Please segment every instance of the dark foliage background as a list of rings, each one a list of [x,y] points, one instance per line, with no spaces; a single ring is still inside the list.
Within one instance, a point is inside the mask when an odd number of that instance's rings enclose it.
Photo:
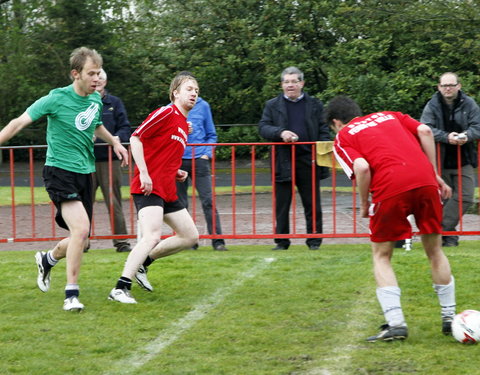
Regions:
[[[365,112],[385,109],[402,111],[418,118],[425,103],[435,91],[438,77],[442,72],[455,71],[460,75],[465,92],[478,99],[480,83],[478,72],[480,57],[480,5],[478,0],[427,0],[417,1],[395,0],[306,0],[298,1],[276,0],[61,0],[53,1],[31,0],[0,0],[0,126],[6,125],[10,119],[18,116],[34,101],[52,89],[70,83],[68,60],[71,50],[82,45],[97,49],[104,56],[104,66],[109,78],[108,90],[124,100],[133,127],[137,125],[155,108],[168,103],[168,84],[176,72],[183,70],[191,70],[198,77],[202,97],[210,102],[216,124],[256,124],[260,118],[264,102],[280,92],[279,77],[283,68],[294,64],[305,72],[306,91],[326,102],[337,94],[348,94],[358,100]],[[219,132],[219,142],[260,140],[254,126],[238,128],[223,126]],[[44,144],[45,121],[39,121],[10,141],[9,145]]]

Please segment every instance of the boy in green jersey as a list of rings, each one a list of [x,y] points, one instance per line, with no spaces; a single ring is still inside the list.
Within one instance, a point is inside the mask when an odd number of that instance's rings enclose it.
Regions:
[[[92,214],[92,184],[91,173],[95,171],[94,137],[98,137],[113,146],[114,151],[124,166],[128,161],[128,154],[117,138],[113,137],[103,125],[101,120],[102,110],[101,96],[95,91],[103,61],[101,55],[94,50],[81,46],[72,52],[70,58],[71,76],[74,82],[69,86],[52,90],[48,95],[37,100],[19,117],[9,122],[0,132],[0,145],[6,142],[26,126],[43,116],[47,116],[47,154],[43,174],[45,186],[50,198],[57,208],[56,223],[69,231],[69,237],[63,239],[49,252],[37,252],[35,256],[38,269],[37,285],[44,293],[50,289],[50,269],[61,259],[66,257],[66,272],[67,280],[63,310],[68,311],[82,311],[84,306],[79,300],[79,292],[78,279],[83,252],[89,236]]]

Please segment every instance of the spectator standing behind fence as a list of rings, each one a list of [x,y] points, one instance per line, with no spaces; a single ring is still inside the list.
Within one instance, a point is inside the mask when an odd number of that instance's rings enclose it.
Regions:
[[[107,80],[107,75],[103,68],[100,73],[96,90],[101,94],[103,106],[102,121],[107,130],[121,142],[128,142],[131,134],[130,124],[128,119],[126,110],[121,99],[112,95],[106,90]],[[118,235],[127,234],[126,225],[122,207],[121,189],[122,181],[122,176],[121,163],[113,152],[112,155],[112,175],[113,224],[112,233]],[[109,177],[108,146],[97,146],[94,148],[96,160],[95,166],[96,170],[93,177],[93,197],[95,198],[96,189],[100,186],[109,214],[111,215],[110,208],[111,206],[109,190],[110,186]],[[131,250],[129,242],[124,239],[112,239],[117,252],[128,252]],[[97,139],[96,143],[102,143],[102,139]]]
[[[156,259],[174,254],[180,251],[191,247],[198,242],[198,232],[193,220],[186,209],[179,201],[177,195],[176,181],[184,181],[188,174],[180,168],[188,136],[187,115],[196,103],[199,88],[196,79],[188,72],[181,72],[171,81],[169,93],[172,104],[158,109],[151,113],[135,131],[130,139],[132,152],[136,165],[131,187],[132,196],[137,209],[141,237],[130,253],[124,266],[122,274],[109,295],[110,300],[128,304],[137,303],[130,293],[133,276],[141,286],[148,291],[154,290],[147,278],[147,267]],[[161,241],[163,222],[172,228],[175,234]]]
[[[323,167],[315,166],[315,203],[312,199],[312,166],[315,162],[312,152],[311,145],[295,145],[295,169],[292,165],[292,147],[289,145],[295,142],[324,141],[330,140],[329,129],[323,119],[323,103],[303,91],[304,83],[304,73],[295,67],[288,67],[281,74],[281,85],[284,92],[266,102],[259,125],[259,132],[262,137],[271,142],[284,142],[290,144],[286,146],[275,146],[275,166],[276,234],[289,234],[289,213],[292,200],[292,179],[295,175],[295,182],[302,201],[306,221],[307,233],[313,233],[314,226],[313,219],[314,211],[316,216],[315,227],[315,233],[322,233],[322,214],[320,196],[320,184],[321,174],[329,171]],[[291,241],[287,238],[276,238],[274,250],[287,250]],[[309,249],[316,250],[321,246],[322,238],[309,238],[305,241]]]
[[[195,179],[195,189],[198,191],[209,234],[222,234],[220,215],[215,207],[215,232],[213,226],[212,185],[212,181],[210,161],[212,156],[213,146],[187,146],[183,156],[181,169],[188,172],[190,180]],[[200,97],[195,105],[188,115],[188,120],[191,124],[192,129],[192,133],[188,135],[188,143],[217,143],[217,136],[209,103]],[[183,182],[177,182],[177,188],[179,201],[188,209],[188,198],[187,193],[189,184],[188,179]],[[212,246],[214,250],[221,251],[227,250],[224,239],[217,239],[212,239]],[[193,162],[195,163],[195,171],[192,166]],[[198,248],[198,243],[193,248]]]
[[[441,305],[442,333],[451,334],[451,323],[456,309],[454,280],[451,274],[449,262],[441,248],[441,228],[442,206],[440,195],[444,198],[450,198],[452,191],[436,173],[435,145],[431,129],[427,126],[400,112],[388,112],[374,113],[363,117],[357,104],[349,98],[340,96],[333,99],[329,104],[326,111],[328,121],[338,133],[333,144],[335,156],[349,178],[356,180],[360,198],[360,215],[365,218],[370,217],[370,225],[374,271],[377,287],[376,293],[386,320],[379,334],[367,338],[368,342],[400,340],[407,338],[408,332],[400,302],[401,291],[398,285],[391,261],[395,241],[412,237],[412,227],[406,216],[413,214],[421,235],[422,244],[430,262],[432,280]],[[369,197],[371,192],[372,204]]]
[[[54,89],[47,95],[37,100],[19,117],[11,121],[0,133],[0,144],[4,143],[32,122],[46,115],[48,120],[46,137],[48,146],[43,174],[46,189],[57,210],[56,221],[59,226],[69,231],[69,237],[62,240],[49,252],[37,252],[35,257],[38,268],[37,286],[44,292],[49,291],[51,269],[61,259],[66,257],[66,271],[67,281],[63,309],[67,311],[81,311],[85,307],[79,300],[79,289],[78,280],[83,252],[88,240],[92,215],[92,174],[95,170],[95,162],[93,142],[94,135],[113,146],[114,151],[124,166],[128,161],[128,152],[116,138],[111,135],[101,122],[102,104],[100,95],[95,91],[102,65],[102,57],[94,50],[82,47],[73,51],[70,57],[70,65],[73,84],[66,87]]]
[[[474,100],[461,91],[461,86],[457,74],[449,72],[441,75],[438,85],[438,90],[424,108],[420,121],[430,126],[434,135],[435,141],[440,143],[441,164],[442,176],[446,183],[453,188],[453,197],[444,203],[442,227],[444,231],[455,231],[460,219],[459,212],[460,188],[458,179],[459,175],[457,156],[457,150],[460,145],[461,161],[462,211],[463,215],[474,202],[475,176],[474,170],[477,166],[477,141],[480,137],[480,108]],[[449,235],[443,237],[443,246],[458,246],[458,236]]]

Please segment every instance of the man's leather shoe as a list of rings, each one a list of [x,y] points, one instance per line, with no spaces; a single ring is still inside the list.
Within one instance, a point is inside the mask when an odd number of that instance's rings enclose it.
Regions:
[[[273,250],[288,250],[288,247],[281,245],[275,245],[277,246],[271,249]]]
[[[220,244],[215,246],[214,245],[214,250],[217,251],[228,251],[228,250],[224,244]]]

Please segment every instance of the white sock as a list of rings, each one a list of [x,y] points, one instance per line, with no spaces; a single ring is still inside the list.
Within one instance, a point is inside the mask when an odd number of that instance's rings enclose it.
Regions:
[[[79,285],[77,284],[66,284],[65,289],[66,290],[79,290]]]
[[[49,250],[46,255],[47,262],[53,267],[54,266],[58,263],[58,260],[54,258],[53,254],[53,250]]]
[[[397,326],[406,326],[406,324],[400,302],[401,291],[399,287],[388,286],[390,287],[386,287],[378,288],[376,290],[377,297],[382,309],[385,318],[390,327]]]
[[[454,317],[456,309],[455,288],[455,282],[452,274],[450,283],[446,285],[433,284],[433,287],[438,297],[441,308],[441,314],[442,318],[445,317]]]

